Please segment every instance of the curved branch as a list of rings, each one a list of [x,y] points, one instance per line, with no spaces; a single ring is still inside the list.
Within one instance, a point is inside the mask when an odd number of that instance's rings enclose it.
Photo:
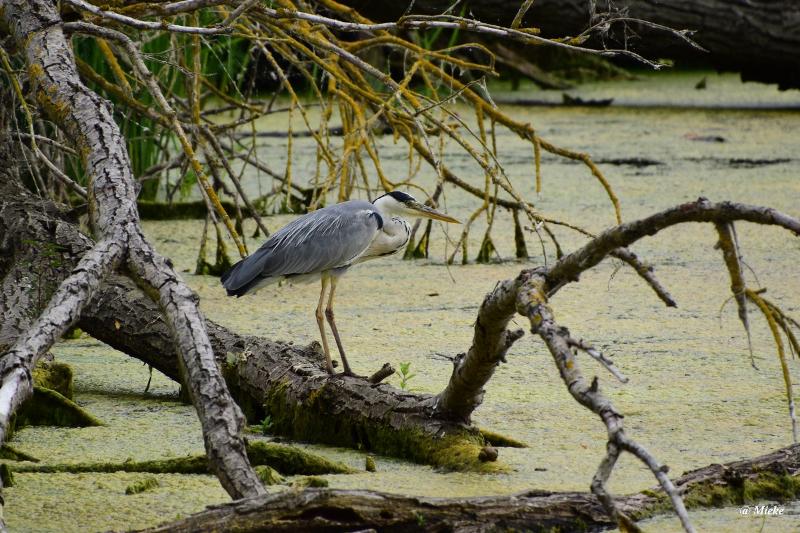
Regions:
[[[468,422],[471,414],[483,401],[483,387],[489,381],[500,362],[505,362],[504,356],[513,343],[522,336],[523,330],[507,331],[506,327],[515,314],[515,299],[523,278],[518,278],[499,283],[485,298],[481,306],[475,323],[473,341],[468,352],[453,359],[454,369],[447,386],[436,398],[436,410],[441,413]]]
[[[644,237],[653,235],[666,228],[677,224],[689,222],[707,222],[722,223],[742,220],[765,225],[776,225],[800,236],[800,220],[771,208],[731,202],[712,203],[703,197],[696,201],[676,206],[639,220],[622,224],[607,230],[578,250],[565,256],[550,268],[546,274],[548,294],[550,297],[561,285],[577,280],[580,274],[596,265],[617,248],[629,246]]]
[[[558,325],[548,304],[545,290],[546,280],[540,273],[533,273],[518,291],[517,310],[530,320],[532,333],[539,335],[547,346],[568,390],[576,401],[599,416],[606,426],[608,434],[607,453],[601,462],[591,484],[592,490],[612,517],[618,522],[622,530],[631,529],[634,523],[616,504],[607,491],[606,485],[621,451],[627,451],[639,459],[648,467],[659,482],[663,491],[668,495],[686,531],[690,533],[695,531],[690,521],[682,498],[666,474],[667,468],[659,464],[647,450],[625,434],[622,422],[623,417],[600,391],[596,377],[589,385],[582,375],[571,347],[576,344],[567,329]]]

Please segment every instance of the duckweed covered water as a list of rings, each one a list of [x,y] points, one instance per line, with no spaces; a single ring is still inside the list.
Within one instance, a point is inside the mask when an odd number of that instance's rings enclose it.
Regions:
[[[560,292],[552,302],[559,322],[605,351],[632,381],[620,385],[590,360],[579,360],[586,376],[599,375],[602,387],[624,415],[628,434],[642,443],[677,475],[686,470],[761,454],[792,442],[780,371],[767,326],[754,312],[751,321],[759,371],[750,367],[746,339],[731,303],[719,314],[730,285],[710,225],[691,224],[671,229],[634,247],[679,302],[678,309],[667,309],[630,270],[607,262]],[[800,217],[800,115],[791,112],[705,110],[541,108],[508,108],[518,118],[533,122],[542,136],[569,148],[589,152],[599,162],[620,198],[626,221],[701,196],[768,205]],[[377,456],[377,472],[325,477],[332,487],[369,489],[432,496],[470,496],[512,493],[528,489],[586,490],[605,447],[605,430],[598,420],[570,398],[543,344],[528,334],[515,344],[487,388],[484,404],[474,414],[476,424],[529,443],[527,449],[501,449],[499,458],[511,468],[506,474],[438,473],[431,468]],[[531,261],[447,267],[442,259],[450,253],[439,225],[433,237],[431,261],[409,263],[394,257],[357,266],[342,281],[337,292],[337,321],[352,367],[361,374],[371,373],[387,360],[396,366],[409,360],[416,375],[409,383],[413,390],[438,393],[451,375],[450,357],[468,348],[477,307],[495,282],[543,261],[535,235],[527,238]],[[200,426],[192,408],[177,402],[177,385],[157,374],[146,395],[147,367],[86,337],[58,344],[53,353],[74,367],[76,400],[107,424],[93,429],[27,428],[15,435],[12,445],[49,463],[159,459],[203,452]],[[227,496],[212,476],[159,476],[159,488],[126,497],[125,489],[146,474],[17,474],[15,486],[5,491],[7,523],[13,531],[88,531],[144,527],[201,510],[205,505],[226,501]],[[318,338],[314,314],[318,285],[270,286],[252,298],[228,299],[216,278],[192,275],[201,221],[145,222],[145,230],[161,252],[171,257],[199,295],[207,317],[238,331],[305,344]],[[499,139],[502,162],[517,186],[543,212],[599,231],[613,223],[613,211],[601,188],[584,167],[553,157],[543,158],[544,192],[538,198],[533,189],[533,158],[529,147],[509,135]],[[737,228],[745,259],[773,300],[796,317],[800,316],[800,241],[781,231],[741,224]],[[741,516],[735,508],[692,512],[700,530],[713,531],[787,531],[800,529],[800,510],[793,504],[784,516],[759,519]],[[610,484],[615,493],[629,493],[655,485],[651,474],[625,455]],[[402,178],[408,170],[405,152],[386,138],[382,150],[385,171]],[[499,215],[493,236],[501,256],[514,256],[512,224],[506,214]],[[363,470],[363,452],[305,444],[311,450]],[[448,187],[445,202],[450,213],[465,219],[475,204],[465,195]],[[313,147],[295,139],[295,174],[313,171]],[[260,150],[275,168],[282,168],[283,140],[267,139]],[[484,177],[463,158],[447,161],[462,176],[481,184]],[[676,531],[678,521],[667,515],[644,523],[649,531]],[[555,229],[566,251],[583,241],[566,230]],[[470,258],[474,260],[484,229],[479,222],[471,232]],[[272,230],[284,225],[292,216],[282,215],[265,220]],[[719,84],[734,82],[724,77],[706,90],[724,94]],[[278,117],[263,122],[262,129],[280,129]],[[788,362],[795,380],[800,380],[800,362]],[[244,185],[257,192],[257,175],[251,174]],[[697,137],[721,137],[725,142],[698,142]],[[450,237],[457,237],[461,228],[450,227]]]

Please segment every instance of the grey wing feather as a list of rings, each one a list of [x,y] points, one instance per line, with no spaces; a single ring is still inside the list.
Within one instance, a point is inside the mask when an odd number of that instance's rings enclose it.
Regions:
[[[295,220],[272,235],[257,251],[238,263],[221,278],[229,295],[240,295],[266,278],[322,272],[331,269],[348,265],[368,248],[380,227],[379,216],[373,204],[357,200],[338,204],[318,210]]]

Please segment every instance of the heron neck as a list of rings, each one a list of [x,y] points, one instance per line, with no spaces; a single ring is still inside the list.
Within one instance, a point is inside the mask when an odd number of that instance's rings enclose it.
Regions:
[[[399,211],[395,207],[396,202],[389,196],[382,196],[373,202],[373,204],[378,211],[381,216],[386,220],[390,220],[391,218],[399,216]]]
[[[400,207],[396,200],[387,195],[379,198],[372,203],[383,219],[383,226],[382,231],[387,234],[392,236],[399,235],[406,235],[410,234],[410,225],[403,217],[404,213]]]

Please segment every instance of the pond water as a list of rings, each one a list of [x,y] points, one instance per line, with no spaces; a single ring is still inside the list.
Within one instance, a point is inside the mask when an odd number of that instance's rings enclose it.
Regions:
[[[586,376],[598,375],[601,385],[625,417],[626,430],[677,475],[686,470],[756,455],[790,444],[791,430],[775,348],[763,319],[752,313],[753,344],[759,369],[750,367],[746,339],[732,304],[719,311],[729,296],[729,283],[710,225],[690,224],[671,229],[633,246],[678,301],[678,309],[665,308],[631,270],[606,262],[561,291],[551,302],[559,322],[608,353],[631,381],[621,385],[591,360],[579,360]],[[544,138],[568,148],[590,153],[599,163],[622,202],[623,219],[629,220],[702,196],[771,206],[800,217],[800,114],[788,111],[639,107],[619,108],[503,107],[516,118],[533,123]],[[476,424],[529,443],[526,449],[500,449],[500,459],[510,470],[501,474],[440,473],[425,467],[378,456],[378,472],[326,477],[331,486],[434,496],[508,494],[528,489],[586,490],[606,446],[602,423],[571,399],[541,341],[527,335],[517,342],[487,387],[484,404],[474,414]],[[369,373],[387,362],[411,362],[413,391],[438,392],[446,383],[452,367],[447,358],[467,349],[478,305],[495,283],[543,261],[537,238],[528,236],[529,261],[447,267],[443,259],[452,251],[439,226],[434,231],[430,261],[406,262],[394,257],[357,266],[342,281],[337,292],[337,321],[351,366],[359,373]],[[15,435],[12,445],[49,463],[159,459],[203,452],[199,424],[191,407],[177,402],[177,385],[157,374],[147,395],[143,391],[149,375],[145,366],[85,337],[60,343],[52,352],[75,369],[76,400],[107,424],[94,429],[26,428]],[[12,531],[85,531],[139,528],[183,516],[228,498],[212,476],[159,476],[160,488],[126,497],[125,487],[146,476],[137,474],[16,474],[16,486],[5,491],[7,522]],[[206,316],[237,331],[306,344],[319,337],[313,314],[319,289],[318,285],[270,286],[252,298],[228,299],[216,278],[192,275],[202,221],[144,222],[145,231],[199,293]],[[532,149],[508,133],[500,133],[500,160],[517,188],[544,213],[599,231],[614,223],[612,208],[602,189],[583,165],[546,155],[543,159],[544,190],[538,197],[534,190]],[[795,317],[800,316],[800,240],[778,230],[740,224],[737,229],[751,285],[768,287],[768,296]],[[800,507],[789,505],[784,516],[759,519],[741,516],[736,508],[692,512],[702,531],[796,531],[800,526]],[[703,98],[715,102],[798,102],[798,93],[779,93],[770,87],[739,84],[732,76],[711,75]],[[669,95],[656,94],[653,81],[617,83],[618,93],[671,103],[694,96],[694,84],[707,73],[668,76]],[[655,485],[652,474],[624,455],[609,487],[617,494],[634,492]],[[386,172],[401,179],[409,172],[405,149],[386,138],[381,148]],[[514,257],[513,228],[508,214],[499,212],[492,235],[501,257]],[[445,189],[447,211],[464,220],[476,206],[475,201],[457,189]],[[313,146],[295,139],[293,166],[295,177],[314,172]],[[285,139],[262,139],[261,154],[275,170],[285,165]],[[303,446],[329,457],[363,469],[364,453],[315,445]],[[484,181],[480,170],[458,154],[445,160],[459,175],[480,186]],[[677,530],[678,520],[666,515],[643,524],[650,531]],[[470,257],[474,259],[486,224],[479,220],[470,234]],[[566,251],[584,242],[567,230],[555,229]],[[244,183],[252,192],[272,185],[249,173]],[[290,214],[265,219],[271,231],[288,222]],[[276,116],[260,125],[265,129],[286,128]],[[790,360],[791,374],[800,381],[800,362]],[[451,227],[448,235],[457,239],[461,228]]]

